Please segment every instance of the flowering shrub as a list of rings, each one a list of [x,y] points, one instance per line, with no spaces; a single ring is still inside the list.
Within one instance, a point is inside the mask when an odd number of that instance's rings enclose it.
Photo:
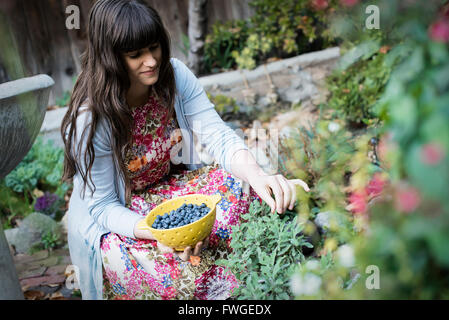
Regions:
[[[396,61],[382,94],[372,106],[373,115],[379,120],[376,127],[366,127],[367,136],[358,138],[355,143],[355,151],[350,158],[351,173],[347,187],[346,211],[351,214],[355,232],[343,241],[328,246],[324,241],[322,249],[311,262],[301,263],[291,281],[291,287],[297,298],[406,299],[449,299],[449,202],[447,197],[449,170],[448,152],[449,148],[449,51],[446,24],[449,20],[447,1],[428,1],[424,7],[420,2],[378,1],[369,2],[390,13],[382,22],[391,48],[384,58]],[[368,139],[370,135],[378,136],[377,152],[379,167],[366,165]],[[370,287],[366,270],[377,270],[377,284]],[[357,1],[342,0],[355,14],[362,11]],[[324,190],[334,183],[330,177],[324,184]],[[364,17],[355,15],[352,20],[359,21]],[[341,226],[334,233],[347,232]],[[391,34],[386,31],[391,29],[401,30]],[[337,153],[334,158],[346,157]],[[344,205],[338,204],[341,211]]]
[[[237,66],[240,68],[253,69],[256,65],[270,57],[284,58],[331,45],[334,41],[329,30],[326,26],[329,14],[333,12],[337,4],[337,0],[281,0],[277,1],[265,0],[252,0],[249,4],[254,11],[254,15],[248,20],[239,20],[223,23],[218,23],[214,25],[210,34],[206,37],[205,50],[205,58],[206,72],[210,72],[213,68],[226,69]]]
[[[328,88],[330,95],[328,102],[329,107],[338,111],[350,122],[357,126],[370,123],[370,120],[376,118],[372,108],[380,97],[389,78],[391,70],[391,66],[385,58],[386,47],[380,45],[380,43],[375,43],[370,49],[366,51],[360,60],[355,62],[345,69],[343,68],[336,69],[327,79]],[[363,44],[353,49],[363,48]],[[353,54],[352,50],[347,54]]]
[[[62,204],[60,199],[57,202],[49,201],[55,197],[62,199],[71,186],[61,182],[63,161],[63,149],[55,147],[51,141],[44,143],[43,139],[39,136],[28,153],[17,167],[6,176],[0,183],[0,195],[2,199],[0,203],[0,211],[5,228],[11,227],[14,218],[19,217],[24,217],[33,211],[34,207],[33,203],[40,208],[47,207],[46,203],[53,202],[55,207],[51,209],[45,209],[44,211],[48,212],[52,211],[57,219],[60,214],[56,208]],[[36,203],[34,203],[40,197],[45,193],[43,192],[50,192]],[[49,197],[49,193],[54,194]]]
[[[63,213],[61,209],[65,202],[57,195],[49,192],[45,192],[43,196],[37,198],[35,204],[34,208],[36,212],[40,212],[50,216],[54,219],[59,220]]]
[[[236,62],[232,55],[232,51],[242,51],[248,36],[248,23],[244,20],[236,20],[234,21],[230,21],[223,23],[218,22],[213,25],[210,33],[206,36],[204,50],[204,64],[205,72],[210,72],[216,69],[229,69],[235,66]]]
[[[243,51],[234,51],[233,55],[239,68],[253,69],[259,61],[268,56],[285,57],[296,55],[300,53],[316,49],[312,44],[317,45],[317,43],[319,48],[326,47],[332,44],[334,40],[327,26],[328,18],[329,14],[333,12],[337,4],[337,0],[283,0],[279,1],[261,0],[254,0],[250,2],[250,6],[254,9],[255,13],[250,20],[249,36]]]
[[[14,192],[21,193],[27,193],[31,196],[31,191],[37,187],[53,189],[59,196],[63,196],[68,189],[67,184],[62,184],[60,180],[62,176],[63,158],[63,149],[55,147],[51,141],[44,143],[43,139],[39,136],[28,153],[17,167],[5,177],[5,186],[11,188]]]

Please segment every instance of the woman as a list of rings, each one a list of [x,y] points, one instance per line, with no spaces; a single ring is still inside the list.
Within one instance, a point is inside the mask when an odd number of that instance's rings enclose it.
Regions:
[[[223,123],[195,76],[181,61],[170,57],[170,40],[157,12],[139,0],[99,0],[94,4],[89,16],[87,49],[82,57],[82,70],[75,85],[68,110],[61,129],[65,145],[64,180],[73,181],[74,187],[70,201],[68,215],[68,240],[72,262],[77,267],[80,287],[84,299],[120,298],[125,299],[226,299],[237,284],[234,276],[223,268],[214,264],[215,258],[225,256],[229,248],[231,226],[239,223],[239,214],[247,211],[251,200],[262,199],[280,213],[293,206],[296,198],[294,182],[279,175],[269,176],[262,171],[241,139]],[[150,231],[137,229],[136,225],[153,208],[165,200],[191,193],[220,194],[222,199],[217,208],[217,219],[210,236],[203,241],[179,254],[155,241]],[[202,166],[193,144],[193,133],[205,147],[207,151],[216,161],[212,165]],[[307,185],[299,179],[300,184],[307,190]],[[199,259],[190,261],[192,255]],[[273,191],[276,201],[271,197]]]

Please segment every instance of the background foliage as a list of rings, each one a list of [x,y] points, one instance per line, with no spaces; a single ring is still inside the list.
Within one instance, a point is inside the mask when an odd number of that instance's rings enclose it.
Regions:
[[[213,26],[212,31],[206,38],[204,61],[206,66],[206,73],[216,70],[227,69],[236,67],[241,68],[252,69],[269,58],[284,58],[315,50],[323,49],[335,44],[335,40],[327,26],[327,18],[329,13],[334,11],[338,0],[321,1],[297,0],[282,0],[278,1],[264,0],[254,0],[249,3],[255,13],[249,20],[239,20],[223,23],[217,23]]]

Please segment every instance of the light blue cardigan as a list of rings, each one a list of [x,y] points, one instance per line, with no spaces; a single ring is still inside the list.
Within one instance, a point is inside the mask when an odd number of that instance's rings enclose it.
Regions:
[[[102,262],[100,250],[100,239],[102,235],[111,232],[130,237],[134,237],[133,231],[135,223],[142,217],[125,207],[125,191],[123,179],[118,178],[117,164],[113,159],[110,136],[107,124],[104,120],[99,122],[94,137],[95,158],[91,172],[96,189],[93,195],[87,187],[86,194],[82,199],[82,180],[78,172],[74,177],[74,185],[68,211],[68,241],[71,259],[76,270],[83,299],[102,299]],[[248,149],[243,140],[231,129],[220,118],[195,75],[179,60],[172,58],[171,62],[174,68],[177,91],[175,102],[176,115],[182,134],[183,139],[180,159],[191,171],[203,165],[193,145],[193,131],[205,146],[206,152],[220,164],[226,171],[231,172],[231,165],[230,160],[235,152],[242,149]],[[83,127],[90,122],[90,112],[84,112],[77,118],[77,136],[74,145],[80,140]]]

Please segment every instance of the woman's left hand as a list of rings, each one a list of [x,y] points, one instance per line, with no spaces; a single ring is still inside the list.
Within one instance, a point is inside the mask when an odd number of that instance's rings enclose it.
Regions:
[[[185,261],[189,261],[191,256],[199,256],[202,250],[207,248],[209,244],[209,236],[202,241],[199,241],[195,246],[194,248],[190,247],[191,246],[186,247],[184,251],[182,252],[178,252],[174,250],[174,249],[164,245],[162,243],[158,242],[157,246],[161,253],[173,253],[177,255],[181,260]]]
[[[248,181],[250,185],[254,190],[271,208],[271,213],[277,212],[280,213],[284,213],[287,209],[292,210],[295,204],[296,198],[296,185],[300,185],[306,192],[310,191],[308,186],[302,179],[295,179],[289,180],[280,174],[276,175],[268,175],[264,173],[262,174],[254,175],[249,178]],[[275,201],[272,197],[273,193],[275,197]]]

